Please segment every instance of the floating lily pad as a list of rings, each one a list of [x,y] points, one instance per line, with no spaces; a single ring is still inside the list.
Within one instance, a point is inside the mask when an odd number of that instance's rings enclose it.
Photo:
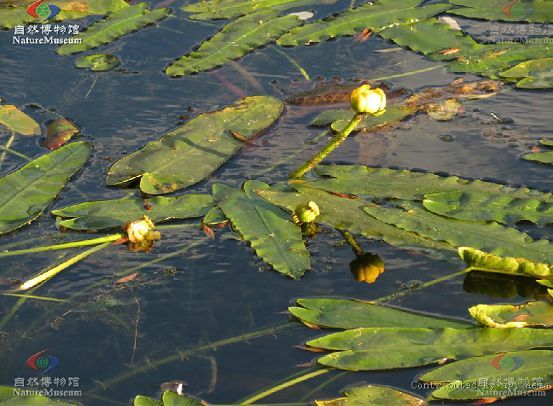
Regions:
[[[397,308],[353,300],[337,299],[302,299],[297,300],[298,306],[288,307],[289,312],[303,322],[324,327],[346,329],[365,327],[415,327],[438,328],[448,327],[461,329],[473,327],[471,323],[407,311]]]
[[[0,235],[9,232],[29,223],[41,214],[48,205],[59,193],[69,178],[77,172],[85,163],[92,149],[92,145],[85,142],[74,142],[40,157],[30,162],[21,168],[5,176],[0,179]]]
[[[107,71],[112,69],[120,65],[120,62],[117,56],[108,54],[93,54],[91,55],[82,56],[76,59],[75,64],[76,68],[87,68],[93,71]]]
[[[200,217],[206,214],[213,206],[213,198],[209,195],[192,194],[173,197],[156,196],[150,199],[128,198],[87,202],[74,205],[52,211],[52,215],[68,218],[59,222],[59,226],[77,230],[97,230],[111,228],[122,227],[124,223],[140,219],[146,215],[155,223],[176,219],[184,219]]]
[[[143,148],[124,157],[118,161],[109,169],[106,181],[108,185],[121,185],[140,178],[140,189],[147,194],[164,194],[193,185],[203,180],[229,159],[249,140],[274,123],[282,112],[283,104],[280,100],[267,96],[254,96],[241,99],[234,104],[218,111],[202,114],[157,140],[149,143]]]
[[[439,329],[387,327],[374,327],[353,329],[327,335],[307,342],[307,346],[335,351],[318,359],[320,364],[340,369],[355,371],[365,371],[412,367],[442,363],[447,360],[462,359],[476,356],[494,354],[501,352],[523,350],[539,347],[553,347],[553,330],[543,329],[498,329],[482,328],[458,330],[449,328]]]
[[[257,195],[254,191],[268,188],[266,184],[256,181],[249,181],[244,184],[244,191],[232,188],[219,184],[214,185],[213,192],[216,203],[222,210],[224,214],[245,239],[251,244],[257,255],[279,272],[296,279],[302,276],[304,272],[310,269],[310,257],[302,238],[301,229],[293,223],[290,215],[281,209],[269,203]]]
[[[514,0],[488,0],[484,1],[476,0],[448,0],[452,4],[462,6],[448,11],[449,13],[471,18],[500,21],[522,21],[540,23],[549,23],[553,22],[553,4],[548,0],[524,0],[520,1]]]
[[[470,307],[469,312],[474,319],[485,326],[497,328],[545,327],[553,327],[553,305],[545,302],[529,302],[521,305],[498,304],[496,305],[488,305],[482,304]]]
[[[449,400],[453,401],[489,399],[493,401],[515,396],[528,396],[534,391],[538,392],[550,389],[553,385],[553,376],[551,372],[551,365],[553,361],[553,351],[547,350],[531,350],[529,351],[512,351],[491,355],[471,358],[455,362],[430,371],[418,378],[422,381],[442,386],[431,393],[431,400]]]
[[[503,257],[495,255],[469,247],[460,247],[458,251],[460,256],[465,262],[468,267],[475,270],[487,272],[502,273],[517,276],[525,276],[548,280],[553,279],[553,271],[552,266],[545,263],[534,262],[525,258]]]

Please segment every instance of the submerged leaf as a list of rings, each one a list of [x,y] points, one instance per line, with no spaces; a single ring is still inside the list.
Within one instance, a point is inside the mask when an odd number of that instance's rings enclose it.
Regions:
[[[444,216],[466,221],[494,221],[504,224],[513,224],[525,220],[541,225],[553,223],[553,203],[531,198],[518,198],[502,193],[494,193],[469,190],[465,191],[453,191],[429,194],[425,195],[423,202],[424,207],[431,212]]]
[[[427,404],[425,400],[411,394],[395,389],[391,387],[374,385],[361,386],[348,388],[344,393],[345,397],[329,400],[316,400],[315,403],[316,406],[383,406],[393,405],[402,406],[422,406]]]
[[[300,278],[304,272],[310,269],[310,257],[303,241],[300,228],[291,222],[291,218],[285,211],[269,203],[257,195],[255,191],[267,188],[266,184],[256,181],[247,181],[244,185],[244,191],[239,190],[219,184],[214,185],[213,190],[214,198],[218,205],[240,233],[251,245],[257,255],[279,272],[296,279]]]
[[[288,307],[289,312],[303,322],[324,327],[347,329],[363,327],[414,327],[437,328],[449,327],[461,329],[473,327],[471,323],[407,311],[402,309],[353,300],[337,299],[297,299],[298,306]]]
[[[42,212],[59,193],[69,178],[82,168],[92,149],[92,144],[84,142],[75,142],[40,157],[30,162],[21,168],[5,176],[0,179],[0,235],[16,229],[30,222],[39,216]]]
[[[122,36],[154,23],[170,15],[170,8],[163,8],[152,10],[148,10],[148,3],[142,2],[135,5],[123,8],[110,14],[107,18],[99,21],[93,24],[81,33],[74,37],[74,39],[81,39],[81,43],[65,44],[59,47],[57,51],[59,55],[68,55],[89,50],[110,42]]]
[[[434,241],[442,241],[457,247],[470,245],[478,249],[490,251],[498,255],[522,256],[534,261],[553,262],[553,244],[547,240],[534,240],[528,235],[514,228],[502,226],[496,223],[487,223],[471,222],[445,218],[431,213],[414,203],[404,202],[400,208],[386,208],[374,205],[365,207],[364,210],[371,216],[381,221],[407,231],[415,233]]]
[[[547,350],[530,350],[528,351],[511,351],[487,356],[470,358],[437,368],[421,376],[419,380],[443,386],[431,392],[431,398],[437,400],[470,400],[489,399],[493,400],[516,396],[527,396],[534,391],[547,390],[553,386],[553,376],[551,366],[553,359],[553,351]]]
[[[184,219],[200,217],[207,213],[213,206],[213,201],[211,195],[193,194],[172,197],[155,196],[147,201],[147,208],[144,199],[138,198],[127,198],[86,202],[51,211],[53,215],[70,219],[60,221],[58,226],[78,230],[95,230],[122,227],[124,223],[140,219],[146,215],[155,223],[176,219]]]
[[[75,64],[76,68],[87,68],[93,71],[107,71],[119,66],[121,62],[119,60],[116,55],[104,54],[92,54],[90,55],[82,56],[76,59]]]
[[[329,18],[318,20],[294,29],[277,40],[277,44],[288,46],[298,46],[323,41],[340,36],[349,35],[353,36],[365,28],[377,32],[389,26],[408,23],[433,16],[451,8],[449,4],[436,4],[418,7],[422,0],[380,0],[374,4],[370,3],[348,10]]]
[[[553,346],[553,330],[543,329],[501,329],[479,328],[462,330],[447,328],[439,329],[383,327],[385,328],[359,328],[331,334],[307,342],[308,346],[337,351],[317,359],[320,364],[344,370],[359,371],[382,370],[413,367],[441,363],[447,360],[460,359],[482,355],[494,354],[505,351],[512,351]]]
[[[157,140],[149,143],[142,148],[120,159],[109,169],[106,181],[108,185],[121,185],[140,178],[140,189],[147,194],[164,194],[193,185],[203,180],[234,155],[244,144],[244,139],[249,140],[274,123],[282,113],[283,103],[277,99],[267,96],[251,96],[239,100],[232,105],[217,111],[202,114]],[[231,134],[241,134],[241,141]]]
[[[501,273],[517,276],[525,276],[543,279],[553,279],[553,271],[552,266],[545,263],[534,262],[524,258],[502,257],[485,252],[469,247],[460,247],[458,251],[460,256],[464,261],[468,267],[475,270],[488,272]]]
[[[540,23],[551,23],[553,20],[553,3],[549,0],[524,0],[520,1],[514,0],[488,0],[484,1],[478,0],[449,0],[450,3],[461,7],[450,10],[449,13],[466,17],[489,20],[508,21],[522,21]]]
[[[553,305],[549,303],[536,301],[518,305],[501,304],[493,305],[488,305],[482,304],[470,307],[469,312],[474,319],[480,323],[489,327],[500,328],[543,327],[553,327]]]
[[[69,120],[64,118],[59,118],[54,120],[47,125],[47,134],[43,146],[51,150],[55,150],[64,145],[71,140],[73,136],[79,133],[79,129]]]
[[[40,126],[36,121],[13,105],[0,105],[0,123],[6,127],[11,131],[24,135],[36,135],[40,134]]]
[[[168,76],[182,76],[211,69],[241,57],[254,50],[271,42],[287,31],[301,23],[297,16],[291,15],[278,17],[278,13],[273,10],[263,10],[239,18],[227,24],[216,34],[211,38],[203,42],[198,49],[182,57],[167,67],[165,71]]]

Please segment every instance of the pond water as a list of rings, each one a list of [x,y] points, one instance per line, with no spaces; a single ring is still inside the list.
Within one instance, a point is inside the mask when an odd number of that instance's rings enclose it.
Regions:
[[[76,265],[36,290],[32,294],[68,300],[62,303],[28,299],[19,306],[17,297],[0,296],[0,318],[10,317],[0,328],[0,384],[12,386],[15,378],[34,376],[25,363],[27,357],[46,348],[61,361],[54,376],[77,377],[84,396],[75,400],[87,405],[129,404],[136,393],[156,397],[162,381],[185,380],[186,392],[217,404],[231,404],[303,370],[317,355],[296,347],[321,334],[289,319],[287,308],[298,297],[342,297],[372,300],[404,289],[411,284],[430,280],[462,269],[461,261],[434,260],[375,241],[360,240],[365,251],[378,253],[386,263],[386,272],[373,284],[355,283],[347,266],[354,256],[338,231],[326,228],[308,244],[314,269],[297,282],[270,270],[228,227],[211,240],[192,222],[190,226],[163,231],[162,241],[149,253],[132,253],[119,246],[110,247]],[[74,57],[59,57],[51,46],[12,46],[10,31],[0,31],[0,96],[19,107],[35,102],[46,110],[24,109],[43,122],[60,115],[72,119],[82,129],[79,139],[92,141],[95,150],[83,170],[71,180],[50,209],[89,200],[130,196],[134,190],[105,187],[104,176],[113,161],[179,125],[182,115],[193,115],[229,104],[240,96],[224,83],[230,82],[245,94],[266,94],[280,97],[312,86],[281,52],[296,60],[312,78],[370,79],[397,75],[440,65],[405,49],[382,52],[396,46],[375,36],[362,44],[348,37],[309,47],[281,48],[271,45],[214,71],[171,80],[163,74],[163,67],[215,32],[224,22],[192,22],[176,7],[184,2],[175,0],[173,17],[100,48],[102,52],[117,54],[124,70],[95,73],[73,67]],[[553,92],[525,91],[507,87],[495,97],[466,103],[464,114],[448,122],[438,122],[420,114],[394,129],[353,135],[324,162],[416,169],[527,186],[546,191],[553,189],[550,168],[518,159],[540,138],[553,138],[551,111]],[[321,147],[323,141],[313,142],[321,130],[307,126],[318,113],[333,106],[289,106],[276,125],[203,182],[189,189],[193,192],[209,192],[216,181],[238,187],[246,178],[278,182]],[[470,320],[466,308],[477,303],[522,302],[533,297],[497,298],[483,284],[460,276],[389,302],[405,308]],[[425,391],[412,389],[412,382],[425,368],[370,373],[343,373],[338,370],[284,390],[262,401],[268,403],[295,403],[337,397],[345,386],[362,382],[390,385],[424,395]],[[83,234],[57,231],[54,218],[45,214],[30,226],[0,237],[0,249],[41,245],[82,239]],[[23,279],[72,254],[61,251],[0,259],[1,278]],[[393,86],[414,89],[447,84],[458,77],[439,67],[425,72],[388,79]],[[45,153],[39,137],[17,137],[12,148],[33,158]],[[274,326],[275,332],[210,349],[185,351]],[[115,287],[114,274],[134,268],[140,273],[139,281]],[[465,31],[484,36],[490,23],[458,19]],[[507,400],[506,404],[550,404],[551,396]],[[22,165],[20,158],[8,155],[0,168],[1,176]],[[341,10],[350,1],[317,7],[318,16]],[[553,238],[551,228],[526,227],[531,236]],[[0,133],[0,142],[4,145],[9,133]],[[537,286],[518,290],[535,294]],[[299,151],[299,156],[290,161],[286,158]],[[499,123],[493,115],[509,120]]]

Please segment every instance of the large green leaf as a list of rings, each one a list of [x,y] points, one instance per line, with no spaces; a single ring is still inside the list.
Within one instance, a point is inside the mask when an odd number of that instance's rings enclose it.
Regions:
[[[298,192],[287,192],[272,190],[256,190],[259,195],[271,202],[292,211],[299,205],[313,201],[319,206],[321,214],[316,221],[341,230],[347,230],[355,234],[360,234],[368,238],[379,239],[383,240],[390,244],[401,248],[428,251],[434,255],[438,254],[437,250],[455,250],[452,245],[439,241],[434,241],[421,236],[415,232],[409,232],[366,215],[362,209],[369,203],[365,200],[356,198],[352,199],[335,195],[320,190],[301,187],[297,186]]]
[[[450,10],[449,13],[466,17],[490,20],[509,21],[523,21],[540,23],[553,23],[553,3],[549,0],[524,0],[520,1],[506,0],[488,0],[484,1],[478,0],[449,0],[450,3],[461,7]]]
[[[460,247],[458,250],[460,256],[470,269],[486,272],[501,273],[516,276],[525,276],[543,279],[553,279],[553,267],[545,263],[534,262],[524,258],[502,257],[485,252],[469,247]]]
[[[293,7],[304,6],[312,4],[333,4],[338,0],[245,0],[204,0],[181,7],[185,11],[195,13],[188,18],[195,20],[227,19],[255,12],[263,9],[270,8],[282,10]]]
[[[470,307],[469,312],[473,318],[483,325],[490,327],[501,328],[542,327],[553,327],[553,305],[549,303],[536,301],[518,305],[505,304],[489,305],[482,304]]]
[[[452,72],[461,72],[472,73],[497,78],[500,72],[520,63],[535,59],[553,57],[553,48],[546,43],[530,43],[526,44],[514,43],[479,44],[469,36],[451,28],[447,24],[441,23],[434,19],[427,19],[408,25],[398,25],[382,30],[379,35],[400,45],[424,54],[435,60],[456,60],[448,65],[448,70]]]
[[[422,382],[427,382],[443,386],[431,392],[431,398],[435,400],[442,399],[453,400],[502,399],[507,397],[528,395],[530,391],[546,390],[553,385],[553,351],[547,350],[532,350],[528,351],[516,351],[493,355],[465,359],[430,371],[419,378]]]
[[[480,45],[469,36],[465,35],[460,31],[452,29],[446,24],[440,22],[434,18],[419,21],[413,24],[405,25],[394,25],[379,32],[379,35],[386,39],[390,40],[401,46],[409,48],[414,51],[434,56],[438,59],[449,59],[457,57],[460,54],[468,54],[476,52],[480,49]],[[448,49],[458,49],[458,52],[449,57],[439,54],[439,52]]]
[[[521,88],[535,89],[544,88],[553,88],[553,58],[541,58],[520,63],[507,70],[500,73],[501,77],[508,80],[512,80],[516,81],[516,87]]]
[[[310,347],[337,351],[318,359],[319,363],[335,368],[355,371],[364,370],[377,370],[412,367],[440,363],[452,359],[461,359],[476,356],[494,354],[500,352],[553,347],[553,330],[541,329],[503,329],[481,328],[460,330],[448,328],[441,329],[385,327],[381,328],[359,328],[327,335],[307,342]]]
[[[281,114],[283,107],[282,102],[270,96],[254,96],[241,99],[234,104],[218,111],[202,114],[157,140],[149,143],[143,148],[124,157],[115,163],[109,170],[106,181],[108,185],[120,185],[140,178],[140,189],[147,194],[164,194],[196,184],[207,177],[230,158],[250,139],[274,123]]]
[[[379,305],[361,301],[340,299],[324,299],[297,299],[298,306],[288,307],[290,313],[304,322],[324,327],[347,329],[363,327],[414,327],[437,328],[449,327],[462,329],[474,326],[465,322],[416,313],[392,307]]]
[[[53,4],[60,8],[60,12],[55,18],[56,21],[81,18],[91,15],[101,15],[128,7],[128,4],[123,0],[53,0],[45,2],[45,4]],[[26,0],[17,3],[16,6],[0,7],[0,29],[12,28],[18,25],[22,25],[32,23],[38,23],[41,22],[27,13],[26,8],[36,0]]]
[[[40,126],[36,121],[13,105],[0,105],[0,123],[6,127],[11,131],[24,135],[36,135],[40,134]]]
[[[553,47],[544,42],[540,43],[530,43],[522,44],[514,42],[506,42],[502,43],[481,45],[479,51],[471,54],[463,54],[459,56],[458,60],[448,65],[448,70],[452,72],[460,72],[477,74],[487,76],[493,78],[498,78],[501,72],[523,62],[536,59],[547,58],[553,57]]]
[[[371,196],[378,198],[393,198],[407,200],[422,200],[423,196],[431,193],[461,191],[473,191],[496,195],[505,195],[513,198],[528,199],[535,199],[541,202],[553,203],[553,194],[525,188],[514,188],[486,181],[465,179],[454,176],[441,176],[436,174],[384,168],[374,168],[358,165],[321,165],[315,168],[315,173],[322,177],[316,180],[296,181],[308,187],[321,189],[336,193],[342,193]]]
[[[84,165],[92,149],[92,144],[84,142],[74,142],[40,157],[30,162],[18,170],[0,178],[0,235],[18,228],[38,217],[48,205],[59,193],[68,179]]]
[[[368,385],[354,387],[348,388],[344,393],[345,397],[329,400],[316,400],[315,403],[316,406],[383,406],[393,405],[400,406],[422,406],[427,404],[424,400],[416,396],[387,386]]]
[[[156,22],[166,17],[170,12],[170,8],[161,8],[154,10],[149,10],[147,3],[143,2],[132,6],[126,7],[112,13],[106,18],[95,23],[90,26],[84,31],[72,39],[80,39],[81,43],[65,44],[58,48],[57,52],[62,55],[67,55],[84,51],[95,48],[112,41],[122,36]]]
[[[520,256],[535,261],[548,263],[553,262],[553,244],[547,240],[534,240],[528,235],[514,228],[502,226],[496,223],[487,223],[471,222],[445,218],[427,211],[416,203],[403,202],[400,208],[389,208],[373,205],[363,208],[367,213],[378,220],[407,231],[412,232],[431,240],[445,242],[455,247],[466,246],[472,246],[478,249],[486,250],[498,255]]]
[[[310,257],[302,238],[301,229],[291,221],[291,216],[284,211],[261,198],[253,191],[268,188],[266,184],[256,181],[249,181],[244,184],[244,191],[239,190],[219,184],[214,185],[213,190],[214,199],[227,217],[238,231],[251,245],[257,255],[279,272],[296,279],[302,276],[305,271],[310,269]]]
[[[59,226],[77,230],[95,230],[120,227],[125,223],[139,219],[146,215],[155,223],[175,219],[183,219],[200,217],[206,214],[213,206],[213,201],[211,195],[193,194],[174,197],[157,196],[147,200],[139,198],[126,198],[110,200],[102,200],[82,203],[51,211],[53,215],[70,218],[59,222]]]
[[[203,42],[198,49],[178,59],[166,68],[166,74],[170,76],[182,76],[211,69],[243,56],[252,51],[273,41],[281,35],[301,23],[297,15],[291,15],[278,17],[278,11],[268,9],[249,14],[227,24],[216,34],[211,38]]]
[[[423,201],[424,208],[432,212],[443,216],[470,221],[494,221],[505,224],[512,224],[525,220],[541,225],[553,223],[553,203],[548,203],[532,198],[516,198],[504,193],[489,193],[471,190],[457,191],[426,194]]]
[[[278,45],[295,46],[324,41],[338,36],[353,35],[366,28],[376,31],[380,31],[386,27],[399,24],[410,23],[436,15],[452,7],[446,4],[437,4],[418,7],[422,0],[379,0],[376,4],[371,3],[347,10],[335,16],[319,20],[294,29],[277,40]]]

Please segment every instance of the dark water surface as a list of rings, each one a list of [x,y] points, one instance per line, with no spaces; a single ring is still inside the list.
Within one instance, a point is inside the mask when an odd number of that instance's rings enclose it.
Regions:
[[[15,378],[34,376],[24,360],[44,348],[61,359],[54,376],[79,378],[84,397],[76,399],[87,405],[127,404],[138,393],[156,397],[161,382],[179,379],[188,382],[187,391],[214,403],[233,403],[300,370],[317,355],[294,347],[321,333],[295,323],[273,334],[179,357],[178,352],[288,322],[287,307],[297,297],[348,297],[370,300],[401,290],[414,281],[427,281],[462,269],[461,261],[436,261],[373,241],[361,241],[367,251],[377,252],[384,259],[387,271],[372,285],[354,282],[347,266],[354,256],[337,231],[326,229],[308,246],[313,255],[313,270],[295,282],[269,270],[228,228],[211,241],[200,230],[193,226],[165,231],[161,243],[149,254],[130,253],[121,247],[110,247],[57,276],[33,293],[63,299],[82,291],[86,293],[62,304],[29,299],[0,330],[0,384],[12,386]],[[247,94],[271,94],[282,98],[287,93],[311,86],[273,44],[211,73],[203,73],[176,80],[166,79],[162,69],[215,31],[223,22],[203,23],[188,21],[184,12],[176,10],[172,17],[161,22],[158,28],[147,28],[99,49],[120,56],[124,70],[96,74],[73,68],[74,57],[59,57],[51,46],[11,46],[11,32],[0,32],[0,94],[8,103],[20,106],[35,102],[77,122],[83,133],[78,138],[92,141],[95,149],[84,170],[73,178],[53,205],[52,209],[87,200],[114,198],[130,195],[133,190],[104,187],[104,174],[114,160],[178,126],[180,114],[194,114],[224,106],[238,98],[219,80],[224,77]],[[329,157],[328,162],[414,168],[549,190],[553,189],[549,168],[518,159],[539,138],[552,138],[552,92],[507,89],[493,98],[466,103],[464,115],[449,122],[437,122],[424,115],[410,119],[392,131],[355,135]],[[290,105],[278,124],[205,181],[191,188],[189,192],[208,192],[215,181],[237,186],[246,179],[256,178],[271,182],[284,179],[302,160],[287,162],[286,158],[300,149],[304,160],[319,148],[311,142],[321,131],[307,126],[312,117],[329,106],[317,108]],[[375,37],[361,44],[348,37],[311,47],[283,49],[312,76],[372,79],[436,66],[421,56],[405,50],[378,52],[395,46]],[[488,295],[478,280],[464,281],[462,276],[396,300],[393,304],[412,309],[468,319],[467,307],[478,303],[523,302],[525,297],[498,298]],[[333,372],[276,394],[266,402],[294,402],[337,397],[345,386],[361,382],[387,384],[411,391],[411,381],[426,368],[397,371],[347,374]],[[12,244],[24,247],[91,237],[75,233],[59,234],[51,217],[45,214],[30,226],[0,238],[0,250]],[[66,251],[0,259],[0,277],[23,279],[73,253]],[[455,77],[440,67],[432,71],[388,80],[393,86],[415,89],[422,86],[449,84]],[[179,250],[184,252],[139,269],[141,282],[114,288],[115,274]],[[33,158],[44,153],[39,137],[18,137],[12,148]],[[18,298],[0,295],[0,319],[13,310]],[[8,154],[0,170],[1,176],[22,165],[22,161]],[[548,404],[550,397],[508,400],[505,404]],[[25,108],[28,113],[42,121],[55,118],[55,113]],[[481,33],[490,28],[483,23],[462,22],[463,28]],[[534,236],[552,237],[551,229],[528,228]],[[341,8],[346,2],[320,8],[321,15]],[[498,123],[490,113],[513,120],[511,124]],[[248,71],[259,84],[246,80],[241,70]],[[4,144],[9,134],[0,132],[0,142]],[[327,385],[312,393],[317,386],[331,378]]]

